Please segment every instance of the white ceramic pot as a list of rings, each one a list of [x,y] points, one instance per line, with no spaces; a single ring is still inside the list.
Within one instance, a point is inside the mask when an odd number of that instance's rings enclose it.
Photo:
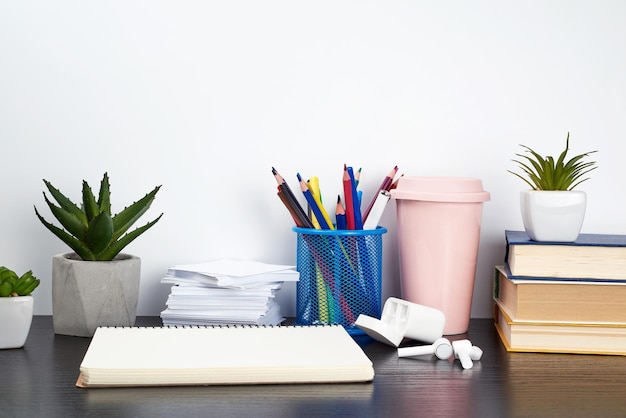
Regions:
[[[0,297],[0,349],[6,349],[19,348],[23,347],[29,333],[33,316],[33,296],[18,296],[16,297]]]
[[[73,253],[55,255],[53,259],[52,286],[53,322],[55,334],[91,337],[98,326],[133,326],[135,322],[140,280],[140,257],[125,254],[121,254],[112,261],[83,261]]]
[[[586,210],[586,193],[582,191],[557,191],[523,190],[520,196],[521,213],[525,230],[531,239],[537,241],[571,242],[576,240],[581,230]]]

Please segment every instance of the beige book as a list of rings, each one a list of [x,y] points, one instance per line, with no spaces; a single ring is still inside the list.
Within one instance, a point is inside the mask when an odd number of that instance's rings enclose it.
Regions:
[[[500,306],[496,304],[495,315],[495,325],[499,335],[506,349],[515,352],[533,352],[626,355],[626,324],[580,324],[551,322],[513,321],[505,310]]]
[[[98,328],[95,333],[81,364],[77,387],[134,386],[216,385],[290,383],[365,382],[373,380],[374,374],[372,362],[342,326],[334,325],[322,326],[273,326],[155,327]]]
[[[513,320],[520,321],[614,323],[626,323],[626,283],[577,281],[539,280],[509,277],[503,265],[495,267],[494,280],[494,299],[507,310]]]

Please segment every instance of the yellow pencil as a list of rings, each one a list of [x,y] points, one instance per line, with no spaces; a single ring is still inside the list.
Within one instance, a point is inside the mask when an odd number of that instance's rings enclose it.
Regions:
[[[329,226],[331,230],[334,230],[335,228],[329,216],[322,203],[321,194],[319,183],[319,178],[315,176],[310,178],[307,182],[309,186],[309,189],[323,216],[326,222]]]

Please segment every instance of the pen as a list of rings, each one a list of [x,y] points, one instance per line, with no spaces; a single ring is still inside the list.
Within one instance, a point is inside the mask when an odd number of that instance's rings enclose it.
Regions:
[[[302,192],[304,196],[316,217],[320,225],[321,229],[331,229],[324,217],[321,210],[316,201],[305,182],[299,173],[297,173],[297,177],[301,187]]]

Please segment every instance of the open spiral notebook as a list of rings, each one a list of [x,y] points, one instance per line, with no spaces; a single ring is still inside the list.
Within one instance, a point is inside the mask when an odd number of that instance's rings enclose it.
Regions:
[[[340,325],[321,326],[217,326],[195,327],[103,327],[97,329],[80,366],[80,374],[76,385],[81,387],[210,385],[304,383],[345,382],[367,382],[373,380],[374,372],[372,363],[361,348]]]

